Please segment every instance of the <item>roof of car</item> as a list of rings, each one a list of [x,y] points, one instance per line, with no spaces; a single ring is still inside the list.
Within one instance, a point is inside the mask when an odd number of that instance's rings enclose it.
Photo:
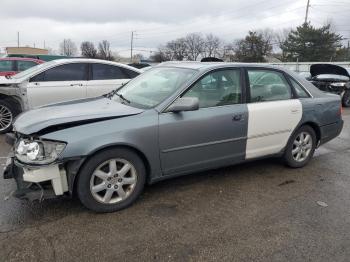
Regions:
[[[142,72],[139,69],[129,66],[128,65],[112,61],[104,60],[100,59],[82,58],[65,58],[61,59],[58,59],[50,61],[58,64],[75,63],[97,63],[116,65],[121,66],[140,73]]]
[[[226,62],[203,62],[183,61],[174,61],[176,62],[170,61],[172,62],[164,62],[158,65],[160,67],[172,67],[185,68],[199,70],[205,70],[218,68],[227,67],[260,67],[273,68],[282,69],[281,67],[277,67],[265,64],[244,63],[240,63],[230,62],[232,63]]]
[[[17,57],[2,57],[4,58],[0,58],[1,61],[10,61],[8,60],[13,61],[31,61],[40,63],[44,63],[45,61],[38,59],[31,58]]]

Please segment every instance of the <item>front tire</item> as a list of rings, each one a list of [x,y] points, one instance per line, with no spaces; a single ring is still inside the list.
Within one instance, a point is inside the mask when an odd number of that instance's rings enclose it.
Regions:
[[[309,126],[302,126],[292,135],[289,141],[284,154],[284,159],[287,166],[294,168],[299,168],[304,166],[308,164],[312,157],[316,148],[317,141],[316,135],[314,129]]]
[[[15,117],[19,114],[19,110],[17,110],[16,106],[15,106],[8,100],[0,100],[0,134],[3,134],[7,133],[11,131],[13,122]]]
[[[110,149],[99,153],[88,160],[79,173],[77,184],[77,193],[80,200],[85,207],[96,212],[114,212],[125,208],[131,205],[138,197],[142,193],[146,179],[146,172],[144,164],[142,160],[137,154],[130,150],[122,148]]]
[[[348,91],[345,91],[344,95],[343,93],[342,103],[344,107],[350,107],[350,90],[346,90]]]

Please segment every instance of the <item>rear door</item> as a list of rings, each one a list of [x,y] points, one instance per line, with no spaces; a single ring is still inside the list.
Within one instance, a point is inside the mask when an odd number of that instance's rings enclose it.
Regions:
[[[246,74],[248,81],[248,93],[250,97],[250,103],[248,103],[249,118],[248,125],[248,136],[246,154],[246,158],[249,159],[279,153],[286,145],[290,136],[300,121],[302,116],[302,106],[300,100],[296,99],[290,86],[283,73],[277,70],[253,68],[248,68]]]
[[[248,115],[247,106],[243,102],[241,73],[240,69],[226,69],[212,72],[204,76],[187,91],[181,96],[188,97],[197,97],[199,100],[199,110],[175,113],[165,112],[160,114],[159,119],[159,136],[160,152],[162,167],[164,174],[168,175],[222,166],[230,164],[244,160],[246,141]]]
[[[32,108],[48,104],[78,99],[86,97],[86,87],[88,68],[87,63],[72,63],[57,66],[49,69],[31,78],[27,86],[27,94],[30,107]]]
[[[127,83],[132,78],[133,78],[139,74],[129,69],[113,65],[106,64],[92,63],[90,66],[90,78],[87,84],[87,97],[93,97],[100,96],[120,87],[123,84]]]

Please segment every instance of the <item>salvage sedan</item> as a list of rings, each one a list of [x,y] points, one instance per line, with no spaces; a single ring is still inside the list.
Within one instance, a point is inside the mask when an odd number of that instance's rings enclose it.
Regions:
[[[341,132],[343,125],[340,96],[321,92],[309,82],[286,70],[258,65],[219,63],[173,63],[169,62],[156,67],[139,76],[124,86],[102,97],[62,103],[40,108],[21,114],[14,123],[14,133],[6,139],[14,146],[14,155],[10,157],[3,177],[16,180],[18,188],[14,195],[20,198],[41,199],[75,193],[86,207],[97,212],[110,212],[119,210],[132,204],[142,192],[145,184],[195,172],[231,165],[269,156],[282,157],[287,165],[294,168],[303,167],[309,162],[318,146],[334,138]]]

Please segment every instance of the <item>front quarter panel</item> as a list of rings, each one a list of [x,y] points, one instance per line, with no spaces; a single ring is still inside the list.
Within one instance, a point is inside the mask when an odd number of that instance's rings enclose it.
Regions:
[[[161,171],[158,148],[158,113],[154,110],[149,110],[138,115],[131,116],[88,124],[65,129],[47,134],[41,137],[45,139],[68,142],[66,148],[61,156],[61,160],[76,159],[83,158],[90,156],[103,149],[114,146],[126,146],[131,147],[143,154],[149,165],[151,179],[156,178],[161,176]]]

